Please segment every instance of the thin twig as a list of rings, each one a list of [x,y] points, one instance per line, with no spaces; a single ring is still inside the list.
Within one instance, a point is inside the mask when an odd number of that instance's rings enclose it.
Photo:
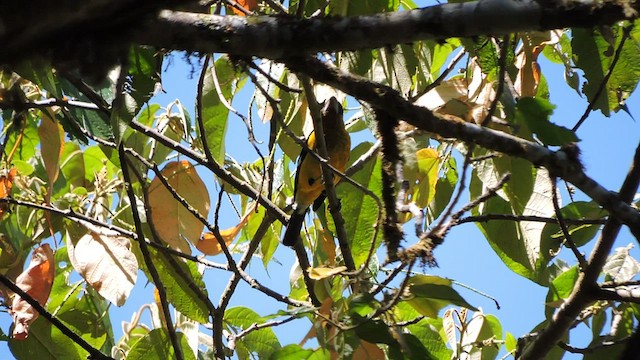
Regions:
[[[557,179],[554,177],[550,177],[552,194],[552,200],[557,221],[557,223],[560,227],[562,232],[565,239],[565,242],[574,254],[578,262],[580,269],[584,270],[587,264],[585,257],[580,253],[570,233],[566,223],[559,204],[557,184]]]

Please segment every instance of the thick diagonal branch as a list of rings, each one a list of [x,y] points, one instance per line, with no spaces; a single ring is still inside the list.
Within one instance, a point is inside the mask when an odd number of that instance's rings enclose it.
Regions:
[[[295,58],[284,62],[293,71],[305,73],[315,80],[327,84],[368,103],[373,107],[383,108],[393,117],[401,119],[422,130],[437,134],[445,138],[454,138],[462,141],[479,145],[488,149],[528,160],[536,166],[542,166],[548,169],[550,173],[571,183],[591,198],[621,222],[628,226],[633,234],[640,239],[640,213],[628,204],[620,199],[617,194],[603,187],[585,173],[582,166],[561,150],[553,151],[538,144],[509,134],[464,121],[454,116],[437,114],[426,108],[414,105],[392,88],[343,71],[312,58]]]

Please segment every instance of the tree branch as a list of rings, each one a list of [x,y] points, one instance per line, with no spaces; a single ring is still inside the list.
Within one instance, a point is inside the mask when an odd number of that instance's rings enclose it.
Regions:
[[[570,27],[591,27],[602,24],[612,24],[617,21],[629,18],[625,13],[626,7],[616,2],[545,1],[525,0],[520,1],[500,0],[485,0],[464,3],[444,4],[414,10],[353,17],[321,17],[302,19],[280,16],[240,17],[199,14],[165,10],[145,24],[136,32],[139,43],[165,48],[193,51],[227,53],[244,56],[253,56],[273,59],[324,52],[343,51],[382,47],[392,44],[406,43],[423,40],[438,40],[454,37],[470,37],[488,34],[499,35],[524,31],[540,31]],[[637,11],[639,4],[633,4]]]
[[[313,58],[286,59],[285,63],[292,71],[303,72],[318,81],[323,82],[361,100],[368,102],[374,107],[384,108],[389,114],[423,130],[434,133],[446,138],[455,138],[462,141],[479,145],[491,150],[526,159],[536,166],[544,166],[551,173],[570,182],[604,208],[613,216],[627,225],[636,237],[640,239],[640,213],[628,204],[620,199],[617,194],[606,189],[585,174],[580,163],[573,161],[563,150],[553,151],[539,144],[499,131],[466,122],[454,116],[437,114],[423,107],[414,105],[392,88],[340,70]]]

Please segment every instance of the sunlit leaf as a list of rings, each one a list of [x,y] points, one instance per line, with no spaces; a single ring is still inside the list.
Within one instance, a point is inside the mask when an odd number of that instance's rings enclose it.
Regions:
[[[442,335],[443,329],[443,323],[442,319],[424,318],[417,323],[410,325],[407,328],[411,334],[413,334],[420,342],[424,346],[425,352],[431,359],[452,359],[452,350],[447,347],[446,342]]]
[[[590,102],[594,102],[596,94],[604,81],[605,76],[611,67],[616,52],[624,34],[623,27],[628,25],[613,25],[615,26],[589,29],[571,29],[572,36],[571,43],[575,65],[584,72],[586,83],[582,86],[582,91]],[[637,40],[640,33],[638,28],[634,28],[631,32],[631,38],[626,41],[623,47],[618,61],[605,84],[605,89],[594,103],[594,109],[600,109],[605,116],[610,116],[611,111],[616,112],[624,108],[625,102],[632,91],[636,88],[640,74],[640,53],[637,49]],[[611,30],[607,35],[602,33],[607,30]]]
[[[310,277],[315,280],[319,280],[327,278],[341,273],[348,269],[344,266],[339,266],[334,268],[322,267],[314,267],[310,269],[309,274]]]
[[[356,267],[360,266],[366,259],[373,241],[377,242],[372,246],[376,247],[381,238],[373,239],[374,229],[374,225],[377,219],[378,209],[376,202],[370,197],[365,195],[351,185],[342,181],[337,188],[337,192],[338,196],[341,200],[341,208],[342,214],[345,219],[350,219],[346,223],[347,238],[349,239],[354,260]],[[372,161],[364,165],[362,169],[352,176],[355,181],[379,195],[381,187],[381,175],[380,161]],[[351,155],[351,161],[355,160],[369,149],[371,145],[370,143],[362,143],[352,150]]]
[[[175,358],[175,352],[166,329],[159,328],[161,329],[154,329],[141,339],[135,343],[127,355],[127,359],[136,360],[162,360],[170,358]],[[195,360],[195,357],[193,353],[190,349],[186,338],[183,333],[179,332],[176,335],[182,351],[183,356],[185,360]]]
[[[205,225],[182,205],[162,183],[160,179],[156,176],[149,186],[149,204],[151,212],[151,220],[158,235],[163,241],[175,249],[187,253],[191,252],[189,243],[197,244],[203,229]],[[176,192],[205,218],[209,215],[210,200],[207,188],[193,166],[186,161],[176,161],[166,164],[161,173]]]
[[[92,231],[76,240],[67,237],[67,244],[70,260],[77,272],[103,297],[118,306],[122,306],[125,302],[137,279],[138,264],[134,254],[130,250],[129,239],[119,236],[109,236]]]
[[[207,143],[214,160],[221,164],[225,161],[225,140],[227,129],[229,111],[224,101],[231,102],[234,89],[234,84],[236,84],[236,72],[228,57],[222,56],[216,60],[214,65],[207,68],[204,79],[202,91],[202,117]]]
[[[640,263],[629,253],[633,247],[633,244],[630,244],[625,247],[616,248],[613,254],[609,256],[603,268],[603,272],[611,278],[611,280],[620,283],[632,280],[640,271]]]
[[[195,244],[196,248],[206,255],[210,255],[211,256],[219,254],[223,250],[219,242],[214,233],[206,232],[202,236]],[[230,245],[255,212],[253,207],[243,216],[238,224],[230,228],[218,230],[222,240],[228,247]]]
[[[579,276],[579,270],[577,266],[574,266],[557,277],[549,284],[549,290],[547,294],[546,301],[547,308],[546,311],[547,318],[553,314],[553,309],[558,307],[563,304],[564,300],[567,299],[573,290],[576,282]]]
[[[258,354],[258,358],[268,358],[281,347],[279,342],[275,334],[271,328],[264,328],[259,330],[253,331],[241,339],[237,339],[236,348],[239,359],[247,359],[250,353]],[[246,307],[233,307],[226,311],[224,317],[225,326],[240,329],[246,329],[255,324],[261,324],[266,321],[254,311]]]
[[[149,249],[152,259],[153,266],[155,266],[161,281],[165,288],[168,301],[182,314],[192,320],[203,323],[209,320],[209,312],[206,302],[195,292],[198,291],[206,296],[207,292],[203,280],[202,275],[198,270],[194,262],[186,262],[179,260],[170,258],[165,254],[154,249]],[[146,265],[142,260],[138,248],[135,252],[141,268],[146,273],[147,279],[153,282]]]
[[[498,354],[502,337],[502,330],[500,322],[495,316],[485,314],[480,311],[476,311],[466,327],[464,333],[460,336],[464,339],[462,346],[462,359],[494,359]],[[483,342],[496,340],[494,344],[489,343],[485,345]]]
[[[539,283],[544,284],[548,281],[547,266],[551,256],[548,252],[541,252],[541,236],[545,223],[526,221],[517,222],[496,220],[488,222],[476,223],[484,234],[490,245],[508,267],[517,273]],[[543,169],[536,169],[533,192],[524,207],[521,215],[530,215],[546,217],[551,217],[554,213],[550,180],[547,172]],[[498,177],[495,169],[487,162],[483,162],[474,167],[474,174],[479,175],[471,177],[470,192],[472,198],[479,196],[489,187],[497,184]],[[515,210],[503,191],[498,191],[498,196],[494,196],[479,206],[472,209],[472,215],[493,214],[518,214]]]
[[[413,201],[421,208],[426,207],[433,199],[435,195],[435,190],[438,179],[438,174],[440,161],[438,152],[434,149],[428,148],[417,150],[416,154],[418,171],[418,183],[414,192]]]
[[[74,360],[83,360],[87,359],[88,353],[77,345],[66,335],[44,318],[40,318],[32,324],[29,330],[32,335],[25,340],[10,339],[9,343],[9,347],[13,355],[18,359],[59,360],[57,359]]]

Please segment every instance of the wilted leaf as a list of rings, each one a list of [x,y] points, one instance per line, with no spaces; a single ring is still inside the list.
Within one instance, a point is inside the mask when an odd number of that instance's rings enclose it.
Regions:
[[[222,248],[214,233],[207,232],[202,235],[199,241],[195,244],[196,248],[206,255],[210,255],[211,256],[216,255],[222,252]],[[252,207],[242,218],[238,224],[230,228],[224,229],[219,231],[222,241],[228,246],[230,245],[244,226],[255,212],[255,207]]]
[[[45,304],[49,296],[53,282],[55,269],[53,259],[53,252],[48,244],[45,244],[33,250],[30,266],[21,274],[16,279],[15,284],[42,305]],[[14,322],[13,337],[18,340],[27,338],[29,326],[39,315],[35,309],[19,296],[14,294],[12,298],[11,312]]]
[[[455,309],[449,307],[445,312],[442,317],[443,322],[443,326],[447,340],[449,344],[452,349],[457,349],[457,329],[454,317]]]
[[[327,278],[341,273],[348,269],[344,266],[339,266],[334,268],[322,267],[315,267],[310,269],[309,274],[310,278],[315,280],[319,280]]]
[[[103,297],[118,306],[122,306],[125,302],[137,279],[138,264],[134,254],[130,250],[129,240],[123,237],[113,236],[106,236],[92,231],[83,236],[74,243],[69,237],[67,243],[70,260],[75,270]]]
[[[627,245],[629,246],[616,248],[614,254],[609,257],[603,268],[603,272],[616,282],[624,282],[632,280],[640,271],[640,263],[630,254],[630,250],[634,247],[632,244]]]
[[[187,240],[196,246],[205,225],[183,206],[162,183],[157,176],[151,183],[149,189],[149,204],[151,208],[151,220],[158,235],[165,243],[178,250],[187,253],[191,253],[190,247]],[[176,192],[204,217],[208,216],[210,205],[209,194],[205,185],[193,166],[187,161],[169,162],[161,172]]]

